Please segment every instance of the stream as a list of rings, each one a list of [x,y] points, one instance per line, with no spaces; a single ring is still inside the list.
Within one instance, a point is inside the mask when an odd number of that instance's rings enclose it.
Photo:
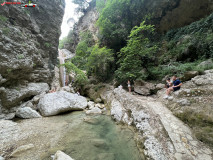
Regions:
[[[34,148],[22,153],[16,157],[10,159],[19,160],[27,159],[40,160],[51,160],[51,155],[54,155],[57,150],[60,150],[71,156],[74,160],[143,160],[142,155],[137,147],[136,143],[134,139],[134,135],[133,131],[126,127],[121,125],[117,125],[111,118],[110,116],[104,115],[87,115],[83,112],[78,111],[56,116],[38,119],[22,120],[17,121],[18,125],[22,128],[22,134],[28,133],[25,138],[20,138],[16,143],[17,146],[29,144],[34,144]]]

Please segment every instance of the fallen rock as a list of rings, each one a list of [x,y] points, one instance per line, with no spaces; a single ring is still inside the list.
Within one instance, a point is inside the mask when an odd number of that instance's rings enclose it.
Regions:
[[[179,78],[182,80],[180,81],[186,81],[190,80],[200,74],[199,73],[198,71],[187,71],[189,72],[185,72],[183,76],[184,77]]]
[[[68,86],[64,86],[66,87],[62,87],[61,90],[64,91],[72,93],[76,93],[75,92],[73,88]]]
[[[89,109],[91,109],[95,107],[95,103],[91,101],[89,101],[88,104]]]
[[[2,87],[0,92],[3,92],[0,95],[0,97],[2,101],[2,105],[5,107],[9,108],[14,107],[20,104],[20,102],[26,98],[30,98],[29,97],[38,95],[49,90],[49,87],[47,83],[30,83],[26,86],[22,86],[10,89],[6,89]]]
[[[156,90],[160,90],[164,88],[165,88],[165,84],[159,83],[161,84],[157,84],[156,86]]]
[[[22,153],[35,147],[34,146],[33,144],[27,144],[29,145],[24,145],[19,147],[14,151],[12,152],[11,157],[17,157]]]
[[[95,98],[95,103],[101,103],[103,101],[99,98],[97,98],[96,100]]]
[[[138,80],[134,82],[134,91],[139,94],[146,96],[150,95],[152,92],[156,90],[155,86],[154,84],[139,80]]]
[[[213,62],[210,58],[209,60],[202,62],[198,65],[198,67],[205,68],[212,67],[213,66]]]
[[[90,110],[86,111],[86,114],[101,114],[102,112],[100,108],[96,107],[95,107]]]
[[[41,115],[36,111],[29,107],[25,107],[23,108],[19,108],[16,112],[16,116],[20,118],[28,119],[33,118],[41,118]]]
[[[94,107],[97,107],[101,109],[104,109],[105,107],[105,105],[103,104],[98,103],[94,105],[96,106]]]
[[[121,103],[118,101],[114,99],[113,100],[111,104],[111,116],[117,121],[121,121],[123,114],[124,114]]]
[[[206,85],[213,85],[213,79],[212,81],[213,77],[213,70],[206,70],[204,75],[194,77],[192,80],[193,83],[199,86]]]
[[[92,139],[91,142],[94,146],[98,148],[107,149],[108,147],[108,146],[105,140],[101,139]]]
[[[57,151],[55,155],[54,156],[53,160],[75,160],[73,159],[69,156],[63,152],[61,151]]]
[[[50,116],[57,115],[57,114],[69,111],[78,110],[82,110],[86,108],[87,106],[87,99],[84,97],[76,95],[78,94],[69,93],[64,91],[60,91],[58,92],[46,94],[43,98],[40,99],[38,106],[38,108],[40,112],[43,116]]]
[[[186,99],[181,99],[176,102],[182,106],[185,106],[190,105],[190,102]]]
[[[0,119],[9,120],[13,120],[11,119],[15,118],[15,113],[10,113],[8,114],[2,114],[0,115]]]

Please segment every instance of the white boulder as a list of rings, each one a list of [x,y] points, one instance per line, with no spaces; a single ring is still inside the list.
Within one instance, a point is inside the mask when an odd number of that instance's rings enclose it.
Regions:
[[[63,152],[61,151],[57,151],[55,155],[54,156],[53,160],[75,160],[73,159],[69,156]]]
[[[82,110],[86,108],[87,106],[87,100],[85,97],[79,96],[76,94],[69,93],[64,91],[60,91],[58,92],[50,93],[41,98],[38,105],[38,108],[40,112],[43,116],[51,116],[68,111],[78,110]]]
[[[33,118],[41,118],[41,115],[36,111],[29,107],[25,107],[23,108],[19,108],[16,112],[16,116],[20,118],[28,119]]]
[[[95,107],[95,103],[93,101],[89,101],[88,104],[89,109],[91,109]]]

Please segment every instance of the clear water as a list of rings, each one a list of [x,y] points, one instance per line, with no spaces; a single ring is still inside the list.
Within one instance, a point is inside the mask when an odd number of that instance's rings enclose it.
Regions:
[[[129,129],[116,124],[114,121],[112,121],[110,116],[102,115],[91,116],[87,116],[82,112],[75,112],[73,113],[57,117],[57,119],[52,119],[58,122],[63,121],[69,122],[66,128],[61,131],[66,132],[65,136],[58,142],[57,146],[52,146],[43,156],[42,154],[42,159],[46,160],[50,160],[50,155],[53,155],[57,150],[61,150],[72,157],[73,159],[78,160],[143,160],[142,155],[139,151],[134,140],[134,133]]]

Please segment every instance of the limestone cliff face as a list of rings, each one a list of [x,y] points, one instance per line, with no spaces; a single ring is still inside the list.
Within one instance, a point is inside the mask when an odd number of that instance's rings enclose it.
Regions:
[[[5,102],[9,95],[13,96],[14,101],[8,104],[1,104],[0,105],[9,107],[13,107],[19,104],[22,100],[36,94],[32,93],[25,94],[19,93],[28,88],[30,83],[34,83],[34,85],[39,82],[46,83],[50,84],[54,75],[54,67],[57,61],[58,44],[58,40],[60,35],[60,27],[62,22],[64,11],[65,4],[64,0],[43,0],[38,2],[36,8],[21,8],[21,5],[7,5],[1,6],[0,13],[0,84],[1,90],[0,97],[0,101]],[[15,94],[8,94],[13,90],[20,91]],[[18,99],[15,98],[17,95]]]

